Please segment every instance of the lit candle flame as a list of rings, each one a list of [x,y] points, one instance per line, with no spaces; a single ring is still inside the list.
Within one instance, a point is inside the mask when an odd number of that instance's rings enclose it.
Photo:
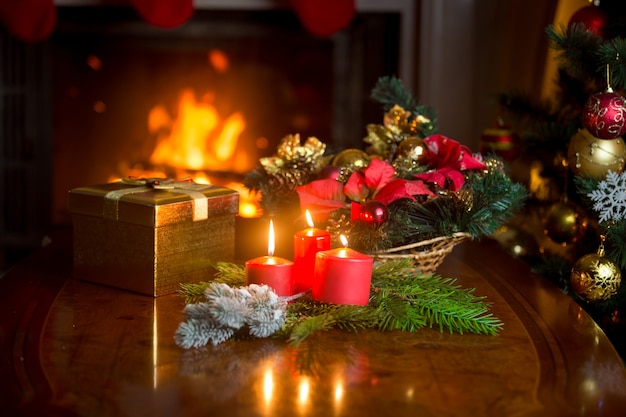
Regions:
[[[268,256],[273,256],[275,251],[275,238],[273,222],[274,221],[270,220],[268,238]]]
[[[348,246],[348,242],[347,238],[343,235],[340,235],[340,239],[342,244],[344,247],[345,248],[349,247]]]
[[[311,228],[315,227],[314,226],[314,223],[311,215],[308,209],[305,212],[306,222],[307,220],[307,225]]]

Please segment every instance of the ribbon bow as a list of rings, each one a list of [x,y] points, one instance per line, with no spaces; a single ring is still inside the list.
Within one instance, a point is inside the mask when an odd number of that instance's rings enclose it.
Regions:
[[[150,187],[154,189],[164,189],[185,188],[180,185],[188,184],[192,184],[196,185],[191,178],[187,178],[180,180],[175,180],[170,178],[142,177],[129,176],[121,179],[122,183],[131,185],[140,186],[146,186]]]
[[[193,217],[193,221],[208,219],[208,200],[202,191],[210,187],[209,185],[197,184],[191,179],[176,180],[168,178],[143,178],[130,176],[121,179],[121,183],[130,185],[134,187],[111,191],[104,195],[104,200],[103,215],[107,218],[112,218],[116,220],[119,218],[119,200],[125,195],[143,192],[151,189],[162,190],[167,190],[172,192],[185,194],[192,198]]]

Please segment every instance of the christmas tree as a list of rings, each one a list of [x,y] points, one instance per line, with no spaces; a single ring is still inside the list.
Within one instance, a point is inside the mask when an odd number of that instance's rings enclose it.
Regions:
[[[534,270],[552,281],[579,303],[604,330],[622,356],[626,356],[626,286],[621,282],[626,275],[626,149],[624,142],[626,124],[626,8],[623,2],[603,0],[580,8],[566,24],[546,27],[546,36],[558,59],[557,92],[550,100],[535,101],[519,92],[504,92],[499,98],[502,118],[510,129],[509,135],[518,139],[517,153],[508,155],[512,177],[526,185],[529,190],[529,198],[522,214],[495,235],[505,247],[531,263]]]

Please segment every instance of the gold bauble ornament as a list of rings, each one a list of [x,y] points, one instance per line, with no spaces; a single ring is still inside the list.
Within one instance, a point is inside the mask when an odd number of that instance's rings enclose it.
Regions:
[[[365,152],[361,150],[353,148],[349,148],[342,151],[335,156],[332,162],[332,165],[352,171],[367,167],[369,165],[370,159],[369,155]]]
[[[602,237],[602,242],[596,253],[587,254],[580,258],[573,266],[570,275],[570,283],[574,292],[584,300],[590,303],[595,303],[608,300],[618,292],[621,282],[621,275],[620,268],[611,260],[605,256],[603,242],[605,237]]]
[[[570,140],[568,148],[568,163],[571,170],[574,174],[588,177],[599,180],[604,178],[609,170],[620,174],[624,169],[626,154],[626,148],[624,141],[621,137],[614,139],[600,139],[595,137],[585,128],[578,131]]]
[[[416,137],[410,137],[403,140],[399,145],[396,153],[398,158],[404,158],[408,159],[413,162],[418,162],[425,165],[427,162],[429,155],[429,150],[422,138]]]
[[[550,206],[544,220],[544,233],[555,242],[562,244],[575,242],[585,233],[588,222],[587,218],[582,210],[576,205],[570,202],[558,202]]]

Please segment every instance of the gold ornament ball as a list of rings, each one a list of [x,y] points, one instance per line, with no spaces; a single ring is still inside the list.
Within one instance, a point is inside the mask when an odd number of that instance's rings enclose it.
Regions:
[[[429,156],[429,150],[422,139],[418,137],[410,137],[401,141],[396,152],[398,157],[406,158],[412,161],[426,164]]]
[[[568,202],[558,202],[550,206],[546,215],[544,222],[544,233],[555,242],[563,244],[575,242],[585,233],[588,222],[587,218],[581,209],[575,204]]]
[[[349,170],[356,170],[369,166],[370,159],[367,153],[361,150],[353,148],[349,148],[342,151],[335,156],[331,164],[340,168],[345,168]]]
[[[572,268],[570,276],[570,283],[574,292],[584,300],[590,303],[595,303],[608,300],[617,293],[621,283],[621,273],[619,267],[608,258],[598,253],[592,253],[583,256],[576,262]]]
[[[568,163],[571,170],[574,174],[588,177],[599,180],[603,179],[609,170],[618,173],[623,172],[626,155],[626,148],[624,141],[621,137],[614,139],[600,139],[595,137],[585,128],[578,131],[570,140],[568,148]]]

